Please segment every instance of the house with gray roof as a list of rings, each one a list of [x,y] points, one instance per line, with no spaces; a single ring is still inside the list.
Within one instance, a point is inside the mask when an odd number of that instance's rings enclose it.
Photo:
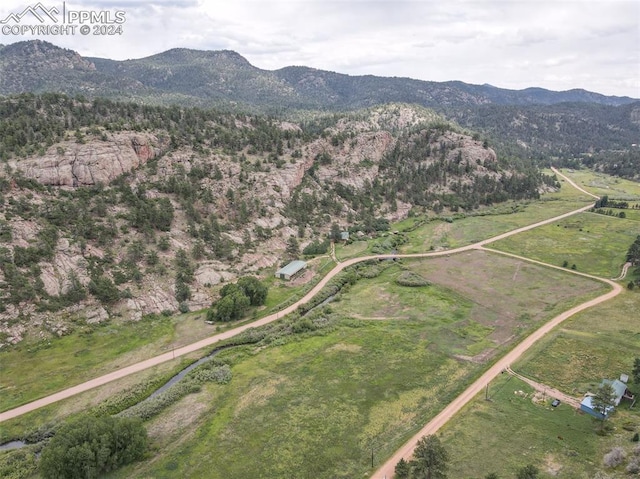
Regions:
[[[611,385],[615,394],[615,398],[614,403],[618,407],[622,399],[628,399],[634,402],[634,396],[628,389],[626,384],[618,379],[612,380],[604,379],[599,387],[601,387],[607,384]],[[614,406],[607,408],[604,414],[593,407],[592,400],[592,396],[588,394],[583,399],[580,406],[580,410],[589,414],[599,419],[602,419],[609,415],[614,410]]]
[[[306,268],[307,264],[306,262],[299,260],[295,260],[286,265],[275,272],[275,277],[280,279],[289,280],[301,271]]]

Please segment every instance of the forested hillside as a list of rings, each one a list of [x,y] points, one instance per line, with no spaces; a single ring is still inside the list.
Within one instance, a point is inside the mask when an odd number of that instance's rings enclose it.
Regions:
[[[543,164],[548,164],[549,158],[574,159],[582,155],[610,151],[627,151],[640,137],[640,104],[637,99],[606,96],[578,89],[560,93],[535,87],[517,91],[498,88],[488,85],[472,85],[461,82],[430,82],[406,78],[348,75],[301,66],[292,66],[273,71],[258,69],[235,51],[205,51],[177,48],[144,58],[121,61],[99,58],[86,58],[71,50],[64,49],[43,41],[35,40],[8,45],[0,49],[0,94],[61,92],[73,95],[83,95],[90,100],[104,98],[147,105],[170,105],[212,107],[229,112],[263,113],[295,121],[317,117],[318,112],[345,112],[393,102],[403,102],[433,108],[450,119],[489,138],[501,156],[509,155],[536,159]],[[144,121],[152,126],[159,117],[147,116]]]
[[[486,105],[465,108],[447,109],[447,115],[465,127],[484,132],[496,142],[500,151],[535,158],[540,162],[548,164],[549,158],[570,159],[580,155],[611,151],[629,151],[633,144],[640,142],[640,102],[616,107],[585,103],[568,103],[545,106],[508,106]]]
[[[477,135],[473,137],[430,110],[404,105],[389,105],[342,115],[331,115],[298,124],[267,117],[190,108],[148,106],[52,94],[26,94],[0,100],[0,155],[4,164],[0,178],[0,253],[3,342],[16,342],[32,328],[64,334],[71,326],[70,317],[80,321],[101,321],[115,314],[136,318],[144,314],[206,307],[212,302],[211,287],[222,280],[274,266],[298,254],[307,244],[323,241],[332,226],[368,234],[388,227],[388,222],[422,210],[441,212],[463,211],[512,198],[534,198],[554,180],[543,176],[528,162],[500,157]]]

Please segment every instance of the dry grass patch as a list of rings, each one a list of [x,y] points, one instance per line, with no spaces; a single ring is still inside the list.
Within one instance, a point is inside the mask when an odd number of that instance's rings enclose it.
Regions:
[[[267,404],[268,400],[276,394],[280,385],[286,384],[287,380],[284,376],[278,376],[280,377],[262,378],[253,385],[249,390],[240,397],[234,412],[234,416],[239,416],[246,408],[256,406],[263,406]]]
[[[147,423],[147,431],[151,439],[158,441],[166,441],[187,430],[191,430],[193,425],[197,423],[202,414],[209,410],[212,406],[207,397],[202,394],[190,394],[168,408],[159,416],[153,419]]]

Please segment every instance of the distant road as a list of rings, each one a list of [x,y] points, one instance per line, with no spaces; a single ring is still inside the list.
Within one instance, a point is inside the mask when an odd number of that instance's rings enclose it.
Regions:
[[[573,215],[591,209],[591,204],[576,210],[501,234],[489,239],[455,249],[427,253],[374,255],[349,259],[338,264],[312,289],[302,298],[290,306],[278,312],[255,321],[162,354],[117,370],[26,404],[10,410],[0,413],[0,422],[8,420],[106,384],[188,354],[213,345],[223,340],[229,339],[249,329],[268,324],[296,310],[298,306],[308,302],[335,276],[349,266],[364,261],[380,259],[433,257],[447,255],[479,248],[487,244]],[[572,185],[579,189],[572,181],[565,177]],[[556,173],[564,177],[560,172]]]
[[[589,192],[578,185],[572,180],[568,177],[563,174],[558,170],[554,167],[551,167],[551,170],[556,174],[560,176],[564,179],[576,189],[596,199],[599,199],[599,196],[596,195]]]

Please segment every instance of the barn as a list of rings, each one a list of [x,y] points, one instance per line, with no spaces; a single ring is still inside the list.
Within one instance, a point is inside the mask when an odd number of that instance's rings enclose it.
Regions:
[[[307,264],[306,262],[299,260],[295,260],[275,272],[275,277],[280,279],[289,280],[305,268],[306,268]]]

